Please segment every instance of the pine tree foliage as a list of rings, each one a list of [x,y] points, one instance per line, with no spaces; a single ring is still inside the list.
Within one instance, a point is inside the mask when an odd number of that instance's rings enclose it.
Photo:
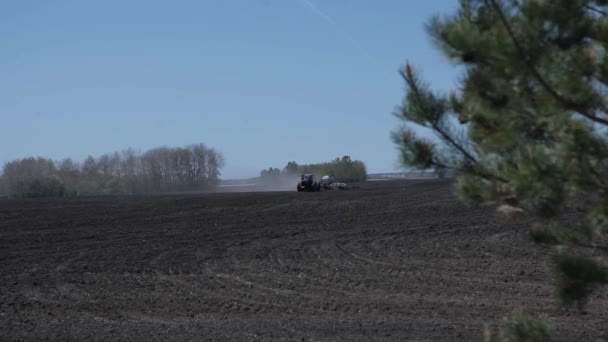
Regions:
[[[574,196],[585,196],[586,228],[586,238],[598,242],[608,228],[608,0],[461,0],[458,11],[449,16],[432,18],[427,25],[428,34],[440,51],[464,70],[458,88],[449,94],[439,94],[420,78],[418,73],[408,62],[400,72],[406,84],[406,95],[397,115],[408,124],[392,133],[404,164],[411,167],[453,170],[458,175],[456,191],[462,199],[473,202],[506,203],[536,215],[545,222],[556,218]],[[599,258],[569,256],[566,251],[557,264],[563,302],[584,302],[593,288],[608,282],[605,266]],[[548,229],[534,232],[544,242],[567,243],[574,240]],[[422,138],[413,131],[412,125],[424,126],[435,133],[436,139]],[[578,274],[572,269],[583,269],[602,273],[597,277]],[[555,234],[547,238],[537,234]]]

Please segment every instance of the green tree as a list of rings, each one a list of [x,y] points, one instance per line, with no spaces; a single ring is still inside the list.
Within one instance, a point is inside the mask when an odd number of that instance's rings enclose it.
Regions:
[[[6,187],[4,178],[2,174],[0,174],[0,197],[2,197],[6,195]]]
[[[3,168],[3,181],[4,179],[7,194],[11,197],[23,198],[24,197],[41,197],[49,189],[56,189],[56,179],[52,178],[56,175],[56,169],[53,160],[40,157],[30,157],[12,161],[5,164]],[[55,196],[59,194],[51,191],[48,196]]]
[[[284,172],[288,174],[294,174],[298,173],[299,167],[299,166],[295,161],[292,161],[288,162],[284,169]]]
[[[76,195],[76,188],[78,184],[80,176],[80,165],[72,160],[71,158],[66,158],[56,163],[56,174],[64,185],[65,189],[66,195],[71,196]]]
[[[33,179],[29,184],[26,192],[23,197],[30,198],[55,197],[63,197],[65,193],[65,187],[58,177],[54,176],[49,177]]]
[[[266,170],[262,170],[260,173],[260,177],[259,179],[261,183],[270,184],[271,184],[280,180],[282,174],[280,169],[271,167]]]
[[[446,17],[433,17],[427,25],[427,31],[439,50],[463,70],[458,89],[449,94],[439,94],[423,81],[408,62],[400,72],[407,86],[404,102],[397,115],[407,123],[392,135],[399,148],[402,161],[405,165],[421,169],[450,170],[457,174],[456,191],[463,200],[475,202],[494,202],[518,208],[538,217],[545,227],[534,232],[559,237],[538,240],[568,245],[576,241],[599,243],[599,239],[608,228],[608,103],[606,95],[608,76],[608,0],[461,0],[458,11]],[[565,303],[584,304],[592,290],[608,282],[608,271],[603,260],[603,255],[579,256],[576,248],[561,248],[556,264],[559,293]],[[586,214],[586,229],[564,228],[559,220],[559,213],[569,207],[576,195],[586,200],[577,204]],[[412,126],[421,126],[434,133],[433,137],[422,137],[413,130]],[[577,238],[560,238],[571,234]]]

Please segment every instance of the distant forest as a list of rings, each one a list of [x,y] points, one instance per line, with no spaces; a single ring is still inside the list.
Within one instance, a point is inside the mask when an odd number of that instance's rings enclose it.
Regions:
[[[219,184],[220,170],[224,165],[224,157],[217,151],[202,144],[195,144],[184,147],[159,147],[140,153],[132,149],[103,155],[97,158],[90,156],[82,162],[76,162],[69,158],[59,161],[38,157],[32,157],[15,160],[5,164],[0,177],[0,193],[15,198],[51,197],[122,194],[138,194],[160,192],[203,190]]]
[[[294,175],[305,173],[315,174],[318,178],[324,175],[333,175],[337,181],[344,182],[350,182],[365,181],[367,178],[367,167],[362,161],[356,160],[352,160],[350,156],[343,156],[345,157],[335,159],[329,162],[313,164],[299,164],[294,161],[289,162],[282,170],[277,168],[269,168],[260,172],[260,182],[271,182],[285,176]]]

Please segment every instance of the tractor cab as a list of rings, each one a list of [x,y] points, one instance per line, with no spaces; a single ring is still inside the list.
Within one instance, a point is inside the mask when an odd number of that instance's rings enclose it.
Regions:
[[[305,191],[319,191],[320,189],[320,184],[315,181],[315,178],[313,174],[301,174],[301,179],[297,186],[297,190],[298,192]]]
[[[312,174],[302,174],[301,177],[301,182],[304,183],[313,183],[314,181],[314,175]]]

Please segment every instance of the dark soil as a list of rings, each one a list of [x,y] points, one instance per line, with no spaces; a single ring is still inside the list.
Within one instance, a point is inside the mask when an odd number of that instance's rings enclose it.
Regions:
[[[547,314],[555,340],[588,342],[602,335],[606,328],[608,303],[604,290],[594,295],[585,315],[574,309],[562,309],[554,297],[550,270],[552,249],[533,244],[528,237],[529,221],[498,216],[493,208],[468,208],[454,197],[446,180],[364,182],[359,189],[313,193],[279,192],[166,195],[131,197],[104,197],[43,200],[0,201],[0,341],[22,340],[185,341],[394,341],[481,341],[483,324],[497,325],[514,310],[534,315]]]

